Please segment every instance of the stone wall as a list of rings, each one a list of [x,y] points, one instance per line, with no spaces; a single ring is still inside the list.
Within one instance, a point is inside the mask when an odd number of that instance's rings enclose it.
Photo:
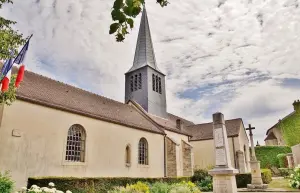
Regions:
[[[183,141],[182,142],[183,164],[183,176],[191,176],[192,174],[192,166],[191,153],[191,149],[192,147],[188,144]]]
[[[166,138],[166,145],[167,151],[166,149],[167,155],[167,175],[168,177],[172,177],[177,176],[177,171],[176,154],[176,145],[170,138]]]
[[[292,151],[294,159],[294,165],[296,166],[300,164],[300,144],[290,147],[292,148]]]

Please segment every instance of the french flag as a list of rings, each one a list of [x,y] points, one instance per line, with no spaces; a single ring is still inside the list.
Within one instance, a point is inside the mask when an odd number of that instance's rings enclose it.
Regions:
[[[4,77],[1,82],[2,84],[1,91],[4,92],[8,90],[9,88],[10,79],[11,75],[11,71],[13,64],[16,64],[21,65],[19,68],[15,83],[15,87],[18,87],[20,83],[23,79],[25,68],[23,62],[25,58],[27,51],[29,47],[29,42],[32,36],[33,35],[31,35],[17,56],[13,61],[12,58],[11,58],[7,60],[6,61],[3,66],[1,70],[1,75]]]

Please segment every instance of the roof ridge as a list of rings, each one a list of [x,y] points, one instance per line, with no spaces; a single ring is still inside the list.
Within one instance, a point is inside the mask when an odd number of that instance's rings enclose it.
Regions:
[[[207,123],[202,123],[191,125],[188,126],[188,127],[200,125],[210,124],[214,122],[205,122]],[[238,120],[242,120],[242,118],[236,118],[232,119],[229,119],[225,120],[225,122],[228,121]]]
[[[25,73],[31,73],[46,79],[62,84],[78,90],[84,92],[88,93],[92,95],[106,99],[106,100],[118,103],[128,106],[130,106],[123,102],[117,101],[112,99],[95,93],[87,90],[82,89],[84,88],[77,87],[67,83],[57,80],[54,79],[44,75],[40,74],[37,73],[32,71],[26,70],[25,69]]]

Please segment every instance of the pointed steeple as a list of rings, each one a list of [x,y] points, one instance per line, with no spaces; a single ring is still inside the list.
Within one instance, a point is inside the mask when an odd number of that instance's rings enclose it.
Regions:
[[[154,50],[152,42],[150,30],[145,4],[143,6],[143,10],[140,24],[138,37],[136,47],[133,65],[127,73],[131,72],[142,67],[147,66],[148,66],[160,72],[160,71],[157,66],[155,56]]]

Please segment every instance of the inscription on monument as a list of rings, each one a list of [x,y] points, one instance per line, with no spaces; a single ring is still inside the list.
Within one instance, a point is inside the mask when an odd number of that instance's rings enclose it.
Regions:
[[[223,147],[224,145],[223,132],[222,128],[219,128],[215,129],[215,146],[218,147]]]
[[[225,150],[226,149],[220,148],[222,149],[216,149],[216,165],[227,165]]]

